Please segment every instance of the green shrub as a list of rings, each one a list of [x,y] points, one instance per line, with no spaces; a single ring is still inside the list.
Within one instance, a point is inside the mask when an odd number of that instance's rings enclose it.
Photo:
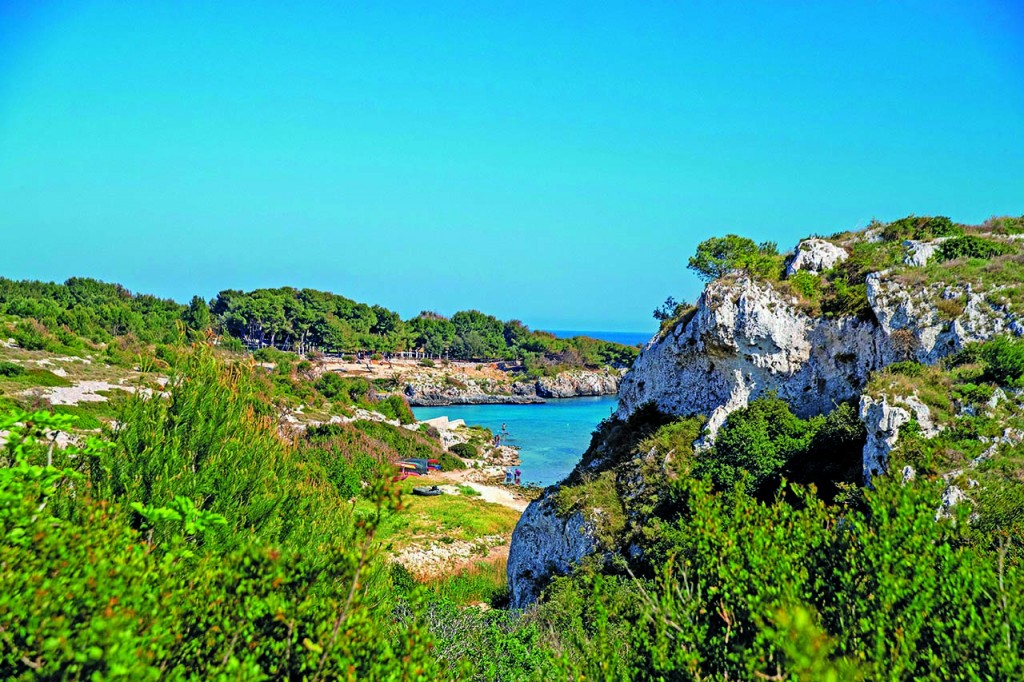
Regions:
[[[418,361],[419,366],[430,368],[436,367],[434,360],[427,358]]]
[[[987,365],[987,376],[999,384],[1015,387],[1024,387],[1024,339],[1001,336],[990,341],[981,347],[981,353]]]
[[[971,235],[967,235],[950,239],[943,243],[936,252],[936,258],[941,261],[951,260],[961,258],[969,258],[988,259],[1015,251],[1010,245]]]
[[[26,350],[49,350],[54,349],[58,346],[44,325],[33,319],[26,319],[18,322],[11,334],[18,346]]]
[[[709,476],[719,490],[729,490],[741,483],[749,495],[773,496],[783,475],[794,481],[818,486],[825,498],[830,500],[838,491],[838,483],[858,481],[866,434],[855,405],[844,403],[825,416],[802,419],[794,415],[786,402],[772,392],[750,402],[748,406],[731,413],[719,432],[713,448],[696,455],[693,475],[698,477]]]
[[[272,346],[268,346],[258,349],[253,352],[253,356],[257,361],[278,364],[283,364],[287,363],[290,368],[291,364],[299,359],[296,354],[280,350]]]
[[[813,300],[818,297],[821,287],[822,282],[820,277],[809,272],[801,270],[786,278],[795,292],[804,298]]]
[[[25,368],[15,363],[4,361],[0,361],[0,377],[4,377],[8,378],[17,377],[25,374]]]
[[[885,368],[891,373],[914,378],[923,376],[926,366],[921,363],[914,361],[909,360],[891,363]]]
[[[830,282],[821,299],[820,305],[823,314],[827,317],[857,317],[864,320],[869,320],[873,318],[874,314],[867,296],[867,289],[866,284],[849,284],[843,279],[835,279]]]
[[[908,239],[921,240],[926,240],[943,237],[955,237],[963,235],[963,229],[952,222],[949,218],[944,216],[928,217],[919,217],[911,215],[905,218],[899,219],[888,224],[882,229],[882,236],[885,241],[900,241]]]
[[[467,468],[466,463],[459,457],[444,451],[437,458],[443,471],[462,470]]]
[[[351,405],[364,401],[370,391],[370,385],[368,381],[362,378],[348,378],[329,372],[322,375],[315,384],[315,388],[325,397],[333,401],[338,401],[344,404]]]
[[[954,390],[954,396],[964,404],[973,405],[981,404],[985,403],[992,398],[995,390],[993,386],[984,384],[965,383],[957,386]]]
[[[402,424],[410,424],[416,421],[413,413],[408,403],[403,396],[395,394],[370,405],[372,409],[391,419],[396,419]]]
[[[241,353],[245,351],[245,346],[241,340],[231,336],[230,334],[223,334],[220,338],[219,347],[227,351],[238,353]]]
[[[468,442],[466,443],[457,443],[450,448],[450,452],[451,452],[459,457],[469,459],[475,459],[479,457],[479,452],[476,446]]]
[[[1024,216],[1018,217],[1002,217],[990,219],[986,224],[994,233],[1006,235],[1015,235],[1024,233]]]
[[[731,489],[744,479],[743,472],[749,473],[749,477],[744,484],[748,492],[752,494],[766,488],[777,487],[777,479],[791,458],[808,447],[813,434],[807,423],[794,415],[785,401],[771,393],[753,401],[746,407],[731,413],[718,433],[713,451],[703,453],[698,457],[694,472],[697,477],[709,475],[719,489]]]

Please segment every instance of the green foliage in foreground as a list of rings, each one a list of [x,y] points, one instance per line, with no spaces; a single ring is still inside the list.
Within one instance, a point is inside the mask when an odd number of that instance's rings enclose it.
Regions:
[[[433,679],[438,673],[418,606],[408,619],[387,618],[393,602],[385,569],[375,552],[375,531],[386,514],[402,507],[401,500],[380,487],[365,493],[372,501],[371,512],[358,514],[326,479],[325,472],[279,438],[257,375],[240,367],[223,368],[200,349],[185,361],[182,374],[172,379],[170,400],[131,398],[113,442],[90,439],[81,447],[51,449],[47,432],[69,428],[72,416],[17,412],[0,420],[0,428],[9,432],[0,459],[0,566],[0,623],[0,679],[206,679],[224,677],[247,679]]]
[[[935,501],[942,488],[935,485],[903,486],[893,483],[866,495],[863,508],[832,508],[805,491],[789,490],[798,504],[780,500],[767,506],[739,490],[719,494],[700,481],[681,477],[671,487],[675,513],[651,520],[643,563],[653,570],[652,578],[638,579],[583,571],[555,582],[537,611],[539,620],[558,633],[568,655],[558,663],[562,673],[593,679],[632,680],[695,679],[928,680],[1019,679],[1024,672],[1023,575],[1020,566],[1008,559],[1006,537],[992,549],[963,541],[969,509],[954,520],[935,521]]]
[[[704,455],[691,449],[703,423],[640,409],[632,421],[603,423],[587,456],[588,463],[610,462],[627,475],[580,476],[567,490],[591,488],[608,510],[609,528],[634,546],[606,564],[588,563],[550,585],[541,604],[522,613],[464,608],[466,600],[502,605],[500,577],[486,564],[423,589],[381,560],[377,543],[417,524],[394,491],[363,483],[384,479],[394,456],[436,456],[438,445],[421,435],[374,421],[316,427],[293,444],[278,437],[272,379],[256,368],[222,365],[203,347],[176,358],[169,398],[126,397],[115,433],[51,451],[48,433],[70,427],[71,415],[20,412],[0,419],[0,429],[11,432],[0,454],[0,566],[0,679],[276,679],[667,680],[671,679],[900,680],[1019,679],[1024,673],[1024,597],[1018,488],[1000,492],[1001,507],[961,505],[950,518],[935,520],[944,481],[923,475],[907,486],[884,480],[846,505],[834,505],[805,488],[783,484],[783,495],[767,500],[778,477],[805,469],[799,458],[813,451],[816,463],[863,439],[846,406],[823,418],[799,419],[770,395],[726,423],[721,446],[738,470],[734,486],[695,477]],[[1002,351],[969,348],[962,359],[972,381],[955,384],[957,400],[983,401],[995,391],[983,381],[991,352],[1014,377],[1016,342],[1008,339]],[[468,515],[476,500],[429,498],[448,532],[491,534],[484,513]],[[892,376],[908,381],[928,378],[909,364]],[[813,470],[816,484],[837,475],[824,466]],[[567,493],[566,504],[583,508],[594,501]],[[943,441],[948,448],[970,439],[966,430]],[[743,471],[763,474],[759,487]]]

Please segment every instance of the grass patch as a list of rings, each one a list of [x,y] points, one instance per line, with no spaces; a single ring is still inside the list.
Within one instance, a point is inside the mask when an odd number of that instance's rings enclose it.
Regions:
[[[0,377],[0,391],[20,391],[36,387],[56,387],[71,386],[72,382],[45,369],[24,369],[23,373]]]
[[[459,605],[473,604],[483,602],[496,606],[507,599],[507,557],[502,556],[493,560],[480,560],[452,575],[436,581],[428,581],[423,583],[434,598]]]
[[[115,419],[119,408],[110,402],[84,402],[77,405],[61,405],[52,407],[52,411],[57,414],[66,414],[75,416],[77,420],[75,426],[81,429],[97,429],[101,427],[104,421]]]
[[[560,516],[567,517],[577,512],[582,513],[587,520],[595,524],[597,537],[605,546],[610,548],[625,526],[626,520],[622,502],[617,490],[615,471],[610,469],[591,477],[585,475],[582,482],[573,486],[563,486],[555,494],[555,503]]]
[[[443,536],[455,541],[473,541],[487,535],[509,535],[520,517],[520,512],[510,508],[465,495],[442,495],[434,497],[412,496],[412,488],[417,486],[442,485],[447,482],[439,477],[412,477],[397,484],[404,495],[405,508],[387,517],[378,530],[378,539],[394,550],[426,541],[440,541]],[[359,500],[356,506],[357,513],[369,515],[372,511],[371,502]]]

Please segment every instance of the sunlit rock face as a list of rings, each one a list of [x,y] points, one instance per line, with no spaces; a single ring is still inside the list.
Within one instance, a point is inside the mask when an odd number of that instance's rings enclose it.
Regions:
[[[822,239],[811,238],[801,241],[798,245],[787,267],[787,275],[792,275],[799,271],[805,271],[814,274],[819,274],[824,271],[832,268],[839,263],[847,259],[849,255],[845,249]]]
[[[694,314],[663,337],[652,341],[643,351],[621,385],[618,417],[626,418],[644,403],[653,402],[665,413],[684,415],[703,414],[709,417],[709,433],[712,438],[730,412],[743,407],[767,391],[776,391],[801,417],[828,412],[838,403],[857,396],[871,371],[884,363],[887,345],[877,323],[850,318],[830,319],[809,317],[770,285],[744,277],[710,283],[701,297]]]
[[[536,601],[541,591],[554,575],[567,575],[576,563],[596,550],[593,527],[579,511],[565,518],[558,517],[552,489],[548,489],[544,496],[532,502],[524,512],[513,533],[508,558],[508,577],[511,608],[523,608]]]

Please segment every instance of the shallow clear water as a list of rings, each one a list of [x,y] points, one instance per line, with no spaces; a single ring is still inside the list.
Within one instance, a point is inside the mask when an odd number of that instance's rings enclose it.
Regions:
[[[469,425],[480,425],[488,427],[495,433],[500,433],[503,423],[507,426],[509,436],[507,442],[520,448],[522,479],[524,483],[535,483],[544,486],[559,482],[572,470],[589,444],[592,433],[598,424],[616,409],[617,401],[614,396],[553,400],[535,405],[456,405],[444,407],[413,407],[416,418],[420,420],[443,416],[453,419],[463,419]]]

